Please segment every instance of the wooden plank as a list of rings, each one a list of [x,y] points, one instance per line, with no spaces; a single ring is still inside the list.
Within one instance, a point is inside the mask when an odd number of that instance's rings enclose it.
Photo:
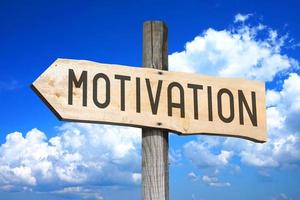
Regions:
[[[149,128],[143,128],[142,131],[142,200],[169,200],[169,170],[168,161],[168,132],[164,130]],[[168,70],[168,65],[167,40],[168,30],[164,23],[157,21],[149,21],[144,23],[143,34],[143,66],[162,70]],[[152,101],[156,99],[156,95],[152,95]],[[157,90],[158,87],[153,87]]]
[[[68,121],[74,121],[118,124],[131,126],[160,128],[184,134],[208,134],[240,137],[259,142],[265,142],[267,138],[266,131],[266,117],[265,88],[264,83],[234,78],[224,78],[177,72],[173,72],[147,68],[139,68],[108,64],[102,64],[89,61],[65,59],[57,59],[33,84],[33,88],[49,106],[59,118]],[[71,80],[72,95],[68,95],[70,91],[69,82],[72,78],[72,70],[78,85],[81,77],[86,78],[86,107],[83,103],[83,89],[84,83],[78,89]],[[107,97],[105,79],[98,74],[105,74],[109,80],[109,103],[107,107],[101,108],[95,104],[94,97],[103,107]],[[203,89],[193,89],[191,84],[201,85]],[[195,109],[195,90],[197,91],[197,109]],[[120,81],[120,75],[131,79]],[[182,103],[184,109],[180,109],[176,103]],[[161,82],[161,88],[157,98],[157,90]],[[255,119],[255,124],[251,119],[251,112]],[[123,81],[124,88],[123,93],[121,87]],[[71,96],[72,104],[68,104]],[[256,111],[254,116],[252,105]],[[182,87],[181,95],[180,99],[180,87]],[[122,106],[122,93],[124,102]]]

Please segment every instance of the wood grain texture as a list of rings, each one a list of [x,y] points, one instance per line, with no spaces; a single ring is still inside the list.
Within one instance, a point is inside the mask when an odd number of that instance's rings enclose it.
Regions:
[[[164,130],[149,128],[143,128],[142,131],[142,200],[169,200],[169,177],[168,154],[168,132]],[[149,21],[144,23],[143,34],[143,66],[163,70],[168,70],[168,55],[167,51],[168,35],[168,31],[166,26],[163,22],[155,21]]]
[[[258,142],[265,142],[267,138],[266,129],[266,117],[265,88],[263,83],[234,78],[224,78],[207,76],[196,74],[177,72],[164,71],[150,68],[139,68],[108,64],[103,64],[89,61],[65,59],[57,59],[33,84],[33,88],[59,118],[68,121],[74,121],[98,123],[107,123],[131,126],[160,128],[186,135],[193,134],[207,134],[231,136],[239,137],[248,139]],[[110,104],[105,108],[98,108],[93,101],[93,78],[100,73],[104,73],[109,77],[110,81],[111,93]],[[218,115],[217,94],[223,88],[227,88],[233,93],[235,116],[231,123],[226,123],[221,120]],[[175,81],[179,83],[184,87],[185,111],[185,118],[181,117],[179,108],[173,108],[172,116],[168,116],[168,99],[167,91],[168,85]],[[87,106],[82,106],[82,88],[73,88],[73,105],[68,105],[68,69],[73,69],[77,77],[84,71],[87,71]],[[257,126],[253,126],[244,108],[244,124],[240,124],[239,117],[238,90],[242,90],[249,104],[251,104],[251,92],[255,90],[256,96],[257,118],[258,123]],[[148,94],[145,79],[149,79],[154,94],[156,93],[158,80],[163,80],[157,113],[152,113]],[[130,76],[132,81],[126,81],[125,102],[125,111],[121,111],[120,106],[120,80],[115,79],[115,74]],[[194,111],[193,90],[186,86],[190,83],[203,85],[203,90],[198,90],[198,119],[194,119]],[[137,113],[136,104],[136,77],[140,77],[141,110]],[[209,121],[208,106],[207,86],[211,86],[212,95],[212,113],[213,121]],[[103,102],[105,98],[105,85],[102,79],[98,81],[98,91],[99,101]],[[228,116],[229,109],[228,100],[228,95],[224,94],[222,100],[224,116]],[[175,88],[173,94],[174,102],[178,102],[179,97],[177,88]],[[153,63],[148,63],[150,67],[154,66]]]

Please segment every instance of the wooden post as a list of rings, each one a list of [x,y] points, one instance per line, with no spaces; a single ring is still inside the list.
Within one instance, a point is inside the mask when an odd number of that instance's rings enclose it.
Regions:
[[[143,128],[142,131],[142,200],[169,200],[169,177],[168,154],[168,132],[164,130],[149,128]],[[143,32],[143,66],[163,70],[168,70],[168,60],[167,45],[168,31],[166,25],[160,21],[148,21],[144,23]],[[157,122],[157,124],[162,124],[162,122]]]

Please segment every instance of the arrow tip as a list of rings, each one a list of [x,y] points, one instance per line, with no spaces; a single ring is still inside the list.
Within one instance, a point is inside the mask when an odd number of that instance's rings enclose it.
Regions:
[[[30,87],[31,87],[31,88],[39,97],[47,106],[55,115],[59,120],[62,120],[62,117],[54,108],[46,99],[39,91],[37,87],[36,88],[35,83],[36,82],[32,83]]]

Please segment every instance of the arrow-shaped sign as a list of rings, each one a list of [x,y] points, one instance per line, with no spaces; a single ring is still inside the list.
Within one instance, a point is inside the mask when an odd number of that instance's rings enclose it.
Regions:
[[[208,134],[240,137],[259,142],[266,142],[266,121],[265,88],[264,84],[259,82],[230,78],[221,78],[184,73],[164,71],[146,68],[139,68],[99,63],[81,60],[57,59],[32,85],[37,94],[41,97],[60,120],[85,122],[117,124],[140,127],[150,127],[161,128],[184,134]]]

